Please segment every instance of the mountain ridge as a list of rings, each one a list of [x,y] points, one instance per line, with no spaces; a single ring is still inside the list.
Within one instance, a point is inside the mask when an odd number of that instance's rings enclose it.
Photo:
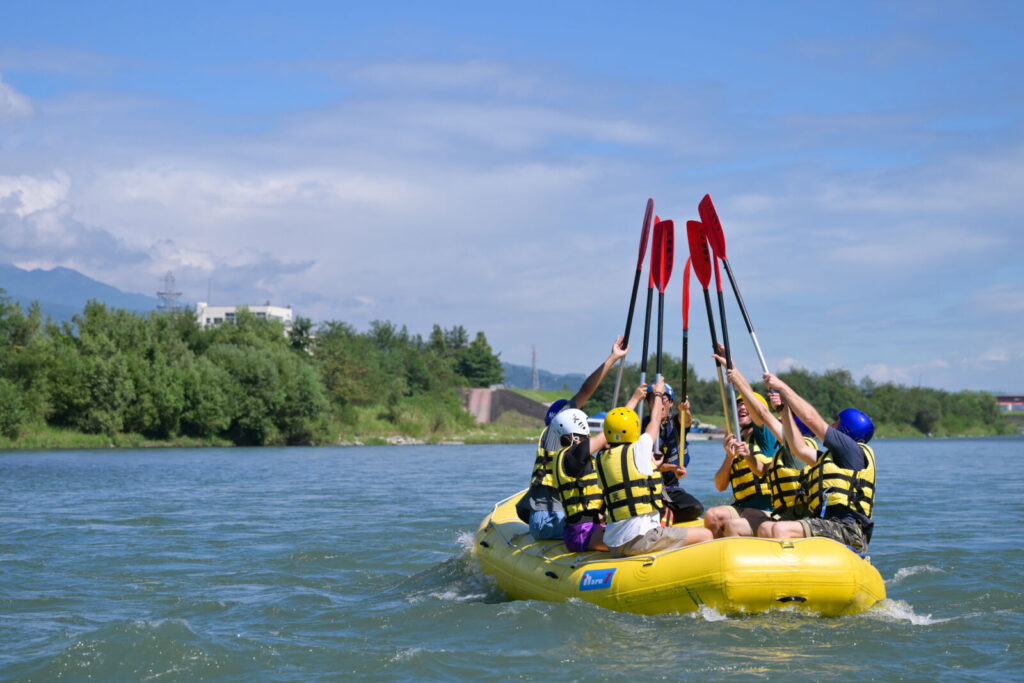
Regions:
[[[160,299],[140,294],[125,292],[113,286],[91,278],[73,269],[59,266],[49,270],[40,269],[26,270],[9,263],[0,263],[0,286],[8,297],[26,307],[34,301],[40,302],[44,315],[50,315],[55,321],[70,320],[73,315],[82,311],[89,300],[96,299],[111,307],[143,313],[156,309]]]

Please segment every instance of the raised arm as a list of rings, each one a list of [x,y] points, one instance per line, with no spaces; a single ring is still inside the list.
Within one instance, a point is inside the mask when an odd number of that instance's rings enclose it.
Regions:
[[[645,383],[641,383],[627,402],[624,407],[628,408],[635,411],[641,400],[642,400],[646,397],[648,385]]]
[[[727,376],[740,393],[743,398],[752,422],[759,427],[767,427],[779,441],[784,440],[782,423],[777,419],[763,403],[754,396],[754,392],[749,383],[735,365],[732,369],[726,371]],[[714,357],[719,364],[726,368],[726,359],[722,356],[715,353]]]
[[[824,442],[825,433],[829,425],[812,406],[785,383],[772,373],[764,373],[763,379],[767,387],[772,390],[777,391],[795,416],[800,418],[815,434],[820,440]]]
[[[793,416],[788,404],[784,404],[782,411],[782,422],[786,437],[786,443],[792,452],[803,461],[811,465],[815,464],[817,457],[817,452],[808,445],[797,428],[793,419]]]
[[[725,457],[714,477],[715,486],[718,491],[724,491],[728,488],[730,481],[730,475],[732,463],[736,456],[736,446],[739,442],[733,434],[729,434],[723,441],[723,446],[725,453]]]
[[[590,374],[570,401],[576,409],[581,409],[593,394],[611,368],[620,358],[624,358],[629,350],[629,345],[625,349],[619,348],[624,338],[620,335],[616,340],[607,359]]]
[[[659,432],[665,409],[663,401],[658,400],[654,400],[651,408],[649,425],[645,431],[651,438],[653,443],[657,442]],[[657,382],[652,387],[656,399],[663,397],[665,390],[665,386],[664,377],[659,377]]]

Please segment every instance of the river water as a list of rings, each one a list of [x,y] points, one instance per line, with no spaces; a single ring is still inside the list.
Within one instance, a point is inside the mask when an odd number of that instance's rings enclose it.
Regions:
[[[562,604],[509,600],[477,569],[470,553],[473,533],[494,502],[525,486],[533,456],[530,445],[40,452],[0,454],[0,680],[172,680],[517,679],[738,678],[930,680],[1024,680],[1024,439],[878,440],[878,493],[871,556],[886,582],[889,599],[858,617],[824,618],[787,611],[748,616],[705,613],[651,617],[615,613],[579,601]],[[686,486],[709,506],[729,499],[713,490],[712,477],[722,458],[718,443],[695,443]]]

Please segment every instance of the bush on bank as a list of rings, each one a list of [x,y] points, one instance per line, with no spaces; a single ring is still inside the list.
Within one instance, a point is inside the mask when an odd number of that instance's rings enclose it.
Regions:
[[[374,321],[364,333],[339,320],[322,323],[314,330],[309,320],[298,318],[288,336],[281,324],[240,311],[236,323],[203,330],[190,312],[136,314],[91,301],[67,323],[45,320],[37,302],[25,310],[0,292],[0,444],[64,444],[97,447],[145,443],[265,445],[309,444],[382,439],[393,433],[432,443],[458,436],[472,442],[517,441],[537,429],[528,425],[477,425],[463,407],[459,389],[502,382],[501,361],[481,331],[471,340],[462,325],[446,330],[435,324],[427,340],[387,321]],[[949,393],[932,389],[855,381],[843,370],[817,374],[798,369],[780,375],[830,419],[843,407],[856,406],[871,414],[885,435],[999,434],[1011,431],[990,394],[974,392]],[[700,380],[688,367],[689,392],[694,413],[715,415],[722,411],[717,381]],[[605,380],[586,407],[589,413],[611,407],[614,382]],[[681,360],[666,355],[662,368],[672,384],[681,376]],[[639,383],[638,365],[626,365],[622,394]]]

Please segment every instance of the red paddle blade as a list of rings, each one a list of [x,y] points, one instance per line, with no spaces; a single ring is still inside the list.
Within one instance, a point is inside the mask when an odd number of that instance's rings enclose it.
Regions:
[[[721,293],[722,291],[722,286],[719,266],[718,259],[714,259],[714,272],[717,291]]]
[[[717,258],[726,259],[726,244],[722,227],[719,218],[709,194],[705,196],[701,201],[698,208],[701,219],[704,225],[708,240],[714,253]]]
[[[661,262],[663,258],[663,237],[664,223],[659,221],[656,216],[653,234],[653,239],[651,251],[651,262],[649,274],[649,288],[656,286],[656,274],[661,270]]]
[[[700,221],[689,220],[687,224],[687,233],[691,260],[695,274],[705,290],[709,287],[711,272],[711,256],[703,225]]]
[[[650,197],[647,201],[642,227],[642,231],[637,266],[637,270],[641,271],[646,250],[651,226],[651,221],[653,212],[654,202]]]
[[[657,264],[657,268],[652,270],[657,288],[662,295],[671,277],[674,260],[674,221],[666,220],[656,224],[655,228],[656,232],[660,229],[660,240],[661,256]],[[656,241],[655,248],[659,245]]]
[[[658,226],[661,222],[659,217],[655,214],[654,219],[654,239],[651,251],[651,267],[649,271],[649,282],[648,286],[650,290],[655,287],[654,267],[655,259],[659,257],[659,247]]]
[[[689,292],[691,260],[688,256],[684,266],[683,285],[683,301],[682,305],[683,325],[684,332],[688,329]]]

